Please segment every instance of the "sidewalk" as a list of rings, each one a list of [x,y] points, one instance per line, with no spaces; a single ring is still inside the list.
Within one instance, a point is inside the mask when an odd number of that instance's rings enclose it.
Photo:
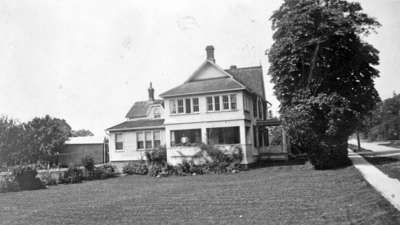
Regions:
[[[381,144],[390,143],[388,142],[361,142],[361,148],[372,151],[374,153],[371,155],[388,156],[386,157],[393,156],[400,156],[400,149],[398,148],[381,145]],[[357,141],[355,139],[351,139],[347,142],[350,144],[357,145]],[[362,155],[365,153],[359,153]]]
[[[363,157],[349,149],[349,157],[352,161],[356,169],[358,169],[368,183],[372,186],[385,198],[397,209],[400,211],[400,182],[398,179],[394,179],[389,177],[380,170],[366,161]],[[367,148],[362,145],[364,148],[369,149]],[[386,151],[392,151],[391,149]]]

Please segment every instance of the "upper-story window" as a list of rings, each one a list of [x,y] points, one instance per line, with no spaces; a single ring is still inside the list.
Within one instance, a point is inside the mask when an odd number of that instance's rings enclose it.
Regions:
[[[121,150],[119,151],[123,150],[123,134],[121,133],[116,133],[115,136],[115,149],[117,150]]]
[[[232,94],[230,95],[226,95],[210,96],[206,98],[207,102],[207,111],[223,111],[236,110],[237,108],[237,98],[236,94]]]
[[[169,100],[170,104],[170,113],[173,114],[182,114],[187,113],[185,114],[195,113],[199,112],[199,100],[196,96],[196,98],[185,98],[173,99]]]
[[[161,112],[159,107],[155,107],[157,108],[154,108],[153,115],[154,118],[160,118],[161,116]]]
[[[250,111],[251,113],[251,102],[250,98],[246,95],[244,95],[243,100],[244,104],[243,102],[244,107],[244,111],[249,113]]]

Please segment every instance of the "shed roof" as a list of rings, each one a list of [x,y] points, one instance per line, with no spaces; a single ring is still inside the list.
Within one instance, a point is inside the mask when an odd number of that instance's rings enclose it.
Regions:
[[[82,137],[70,137],[65,143],[66,145],[81,144],[102,144],[104,141],[105,136],[86,136]]]

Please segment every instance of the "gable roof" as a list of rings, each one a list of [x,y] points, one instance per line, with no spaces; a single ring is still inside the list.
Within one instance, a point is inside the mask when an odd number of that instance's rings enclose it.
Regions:
[[[230,74],[237,80],[246,86],[249,90],[250,91],[260,96],[265,99],[265,92],[263,75],[261,66],[257,66],[253,67],[233,68],[231,68],[226,70],[224,70]]]
[[[164,126],[164,119],[138,119],[136,120],[130,120],[126,121],[114,126],[107,129],[107,131],[114,131],[133,130],[137,129],[156,128],[163,128]]]
[[[149,109],[152,105],[161,104],[161,105],[163,104],[163,100],[157,99],[159,100],[149,101],[139,101],[135,102],[128,112],[125,117],[131,119],[146,117]]]
[[[210,93],[224,91],[241,90],[246,89],[240,85],[236,82],[235,82],[230,78],[214,78],[216,79],[211,79],[196,81],[185,83],[166,92],[159,96],[165,97],[169,97],[186,95],[206,93]]]
[[[160,95],[162,97],[170,97],[194,94],[208,93],[224,91],[241,90],[247,90],[252,93],[256,94],[265,99],[264,81],[261,66],[238,68],[233,68],[224,70],[214,63],[208,60],[206,60],[184,83],[176,87],[165,92]],[[215,68],[221,72],[221,76],[215,78],[199,80],[195,80],[196,77],[205,66],[210,65]]]

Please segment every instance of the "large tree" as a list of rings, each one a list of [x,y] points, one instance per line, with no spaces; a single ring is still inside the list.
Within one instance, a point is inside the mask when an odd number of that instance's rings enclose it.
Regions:
[[[71,135],[73,137],[81,137],[90,136],[94,136],[94,134],[89,130],[83,129],[79,129],[81,130],[72,130]]]
[[[330,168],[343,165],[348,162],[347,153],[347,138],[359,127],[361,120],[372,110],[379,99],[379,95],[374,87],[374,78],[378,77],[378,72],[373,66],[379,63],[378,50],[361,38],[368,34],[380,25],[376,20],[363,13],[359,3],[340,0],[285,0],[279,9],[274,12],[271,18],[274,31],[274,42],[268,54],[270,64],[269,73],[272,77],[275,93],[281,104],[280,112],[293,144],[307,151],[311,162],[317,169]]]
[[[64,144],[66,140],[70,137],[71,133],[71,128],[65,120],[56,118],[53,118],[48,115],[47,114],[44,118],[37,117],[30,121],[25,125],[26,131],[26,142],[29,143],[28,149],[24,150],[24,158],[28,161],[34,163],[38,161],[48,162],[52,162],[52,157],[60,151]]]

